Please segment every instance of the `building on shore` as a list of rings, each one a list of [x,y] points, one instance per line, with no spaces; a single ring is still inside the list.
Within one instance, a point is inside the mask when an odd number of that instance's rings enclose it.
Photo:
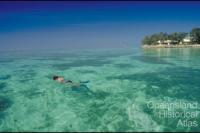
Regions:
[[[187,36],[181,41],[183,45],[184,44],[190,44],[192,41],[192,37],[189,35]]]
[[[159,45],[174,45],[178,44],[178,41],[174,40],[158,40],[157,43]]]
[[[165,40],[158,40],[157,43],[159,45],[169,45],[167,46],[172,45],[176,45],[180,44],[180,45],[184,44],[187,45],[192,43],[192,37],[188,34],[187,36],[180,41],[174,40],[169,40],[171,39]]]

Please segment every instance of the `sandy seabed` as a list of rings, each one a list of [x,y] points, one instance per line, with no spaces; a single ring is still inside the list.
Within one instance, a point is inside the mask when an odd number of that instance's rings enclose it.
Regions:
[[[200,90],[200,49],[189,48],[183,49],[128,49],[90,50],[76,50],[71,52],[62,50],[58,51],[18,52],[2,52],[0,58],[0,131],[200,131],[200,117],[198,113],[196,117],[190,119],[186,119],[181,117],[176,118],[170,117],[163,117],[159,115],[162,111],[179,112],[187,111],[191,113],[195,111],[199,112]],[[57,83],[51,80],[53,75],[60,75],[75,82],[90,80],[87,86],[93,93],[81,88],[74,90],[67,85]],[[184,109],[178,108],[156,108],[148,106],[149,101],[153,104],[174,103],[178,101],[191,103],[198,102],[196,108],[188,108]]]

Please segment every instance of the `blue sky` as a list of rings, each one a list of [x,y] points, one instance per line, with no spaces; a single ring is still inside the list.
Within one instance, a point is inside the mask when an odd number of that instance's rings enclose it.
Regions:
[[[66,2],[62,1],[58,2],[13,2],[0,2],[0,50],[9,50],[40,49],[58,49],[103,48],[122,48],[137,47],[140,45],[142,38],[146,35],[158,32],[167,32],[169,33],[177,31],[184,32],[188,32],[195,27],[200,27],[200,2],[144,2],[107,2],[103,1],[95,2]]]

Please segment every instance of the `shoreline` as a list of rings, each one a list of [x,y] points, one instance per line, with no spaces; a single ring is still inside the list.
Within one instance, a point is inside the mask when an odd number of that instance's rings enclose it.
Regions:
[[[166,45],[160,44],[162,45],[142,45],[142,48],[200,48],[200,44],[196,44],[186,45],[168,45],[164,44]]]

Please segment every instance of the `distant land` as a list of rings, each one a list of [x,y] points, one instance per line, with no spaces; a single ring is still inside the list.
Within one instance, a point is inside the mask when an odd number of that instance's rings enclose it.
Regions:
[[[200,49],[200,28],[193,28],[189,33],[185,32],[175,32],[170,34],[162,32],[153,34],[149,36],[145,36],[143,40],[142,41],[142,47],[145,48],[175,48],[192,47],[199,47]]]

